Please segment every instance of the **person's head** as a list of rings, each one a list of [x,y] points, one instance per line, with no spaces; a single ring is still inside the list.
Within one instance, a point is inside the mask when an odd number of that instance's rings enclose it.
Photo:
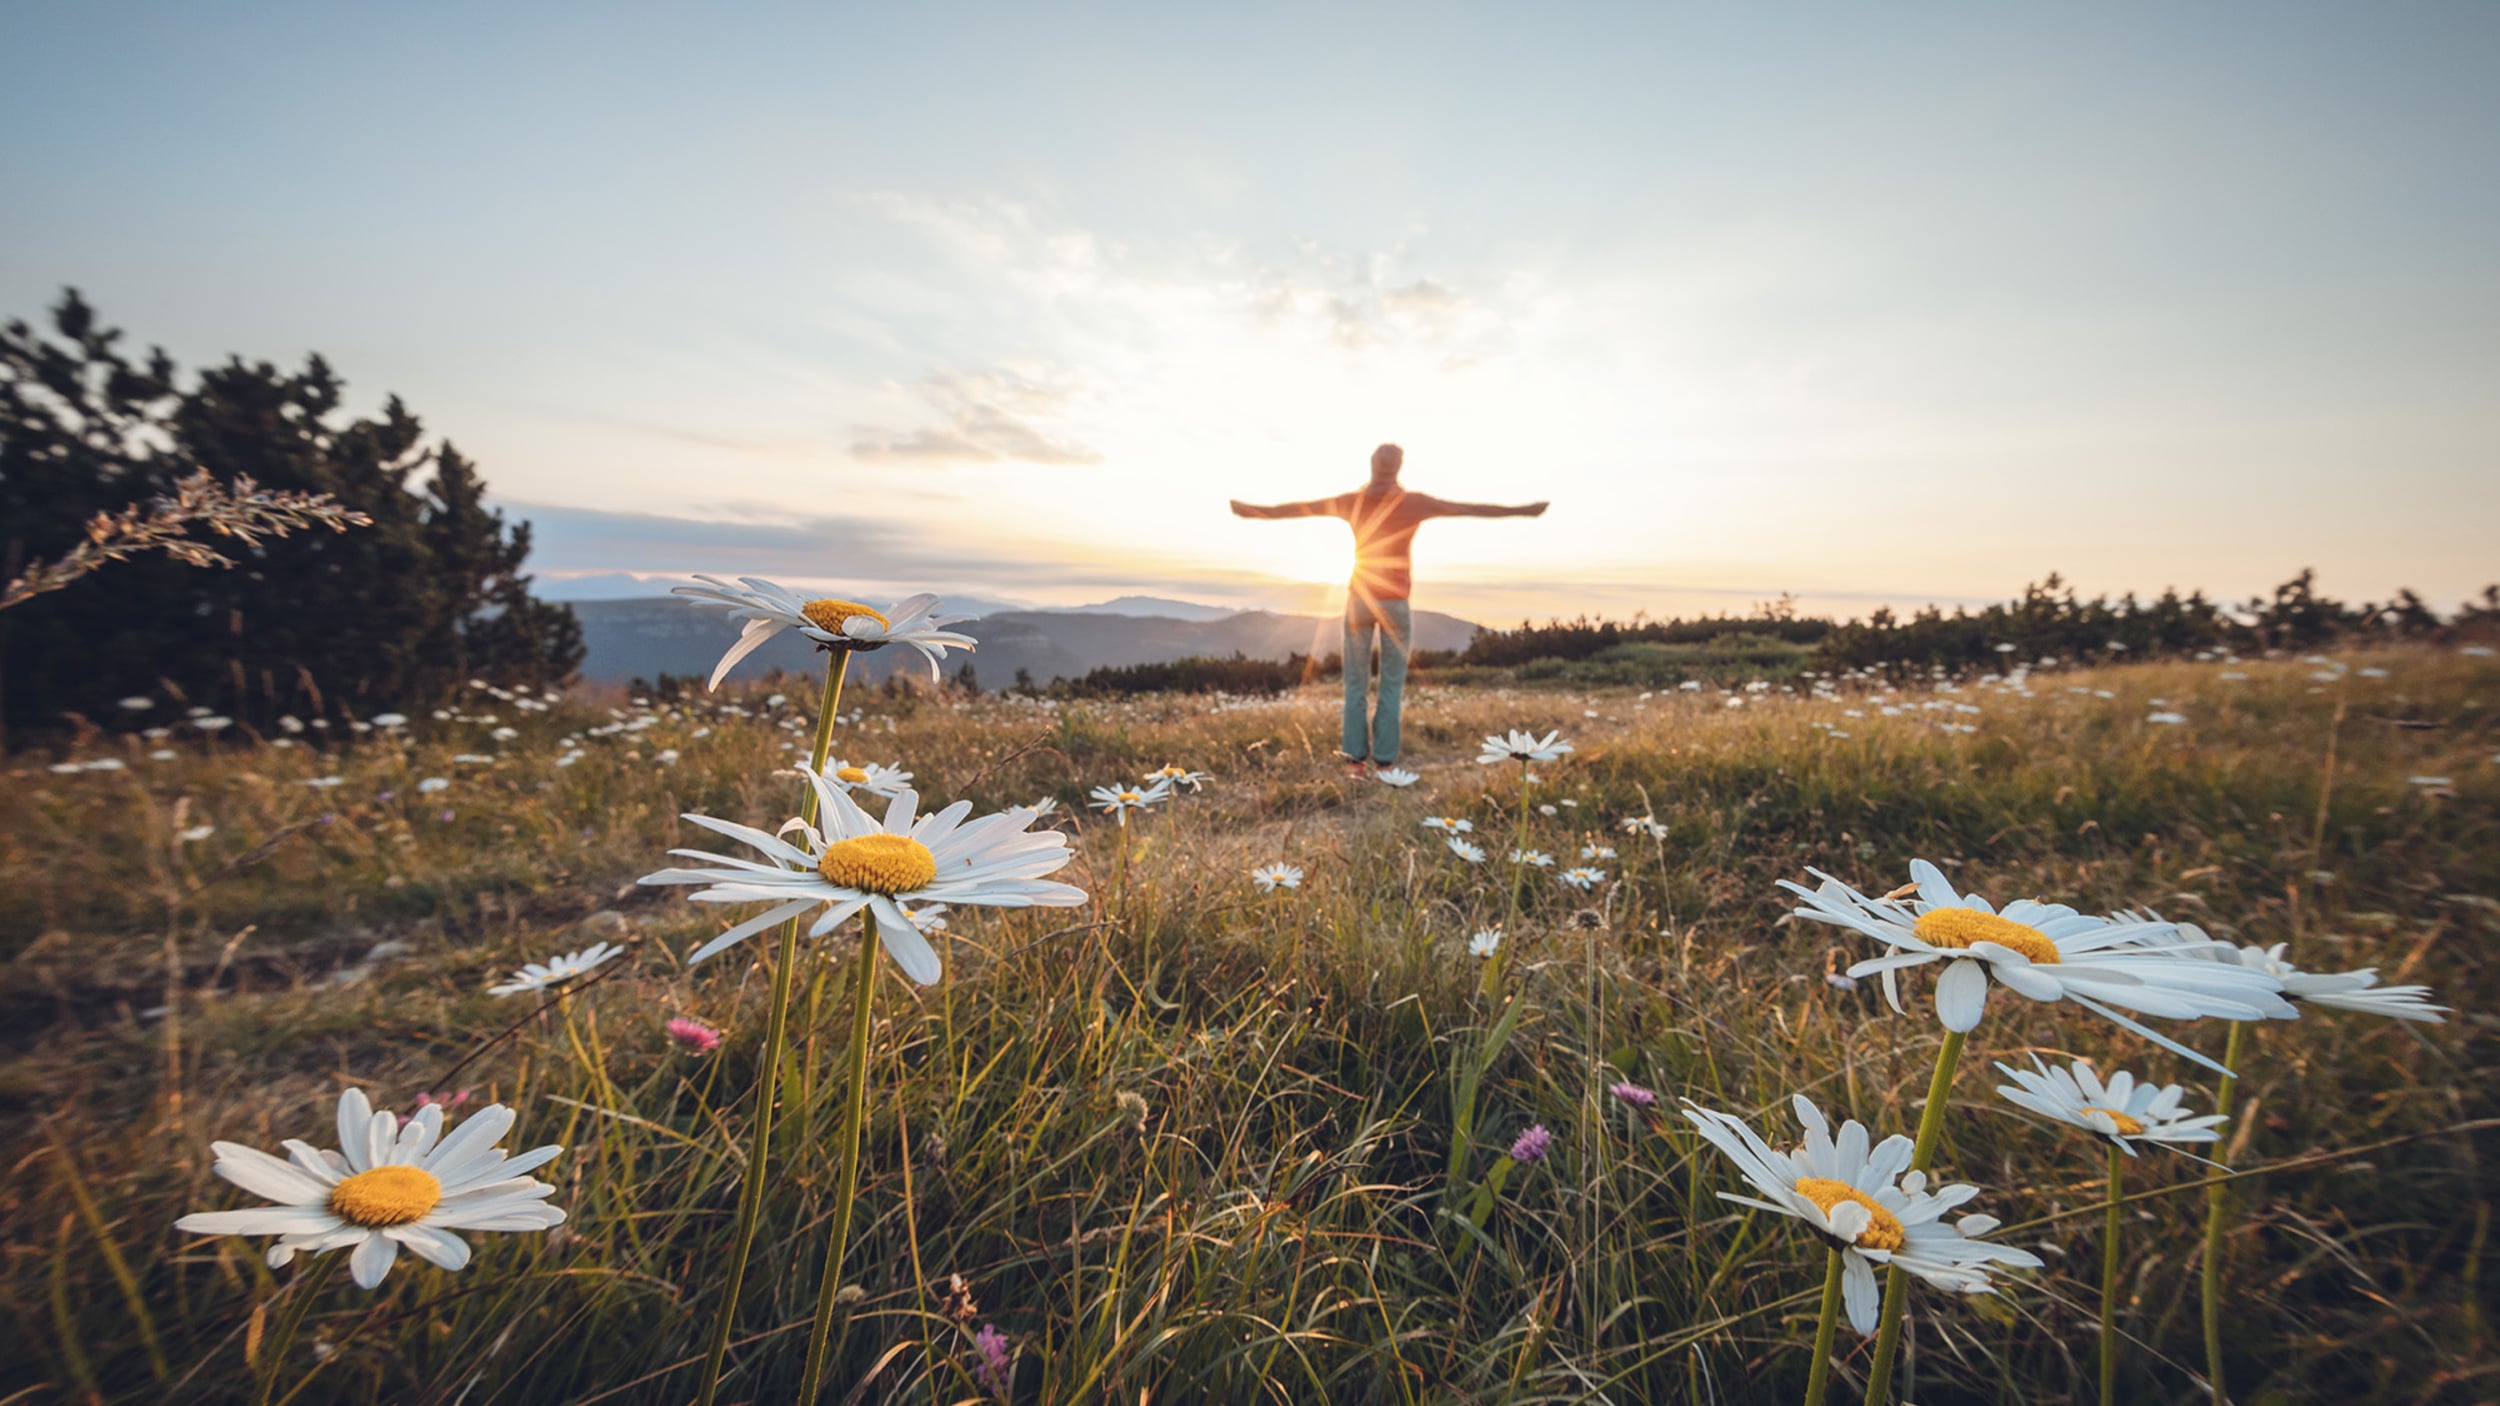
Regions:
[[[1374,483],[1385,484],[1395,483],[1402,469],[1403,453],[1401,447],[1393,443],[1383,443],[1376,448],[1371,457],[1371,470]]]

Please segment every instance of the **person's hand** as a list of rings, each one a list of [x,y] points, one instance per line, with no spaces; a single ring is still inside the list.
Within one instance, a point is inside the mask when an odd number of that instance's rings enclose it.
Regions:
[[[1256,516],[1252,506],[1241,500],[1230,500],[1230,510],[1237,517],[1250,518]]]
[[[1549,501],[1540,501],[1526,505],[1520,510],[1522,515],[1530,517],[1541,517],[1550,505]]]

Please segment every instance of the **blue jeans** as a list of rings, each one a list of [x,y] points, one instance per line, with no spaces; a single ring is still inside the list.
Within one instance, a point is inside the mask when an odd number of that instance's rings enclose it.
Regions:
[[[1400,749],[1400,710],[1412,633],[1409,601],[1351,599],[1343,623],[1343,675],[1344,693],[1342,753],[1351,760],[1370,760],[1383,766],[1395,763]],[[1380,690],[1377,711],[1367,720],[1367,687],[1375,638],[1378,642]]]

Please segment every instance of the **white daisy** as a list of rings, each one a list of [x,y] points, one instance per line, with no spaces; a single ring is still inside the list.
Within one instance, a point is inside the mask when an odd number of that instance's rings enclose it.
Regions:
[[[823,773],[826,779],[845,791],[862,791],[889,798],[903,790],[911,788],[913,773],[889,765],[853,763],[839,759],[829,759]]]
[[[1497,927],[1477,931],[1469,939],[1468,950],[1471,955],[1481,959],[1490,958],[1499,948],[1502,938],[1501,928]]]
[[[1555,860],[1543,851],[1532,849],[1513,849],[1509,855],[1511,862],[1543,868],[1552,866]]]
[[[1400,788],[1411,787],[1420,780],[1420,774],[1400,767],[1390,766],[1375,773],[1375,779],[1383,784]]]
[[[1587,867],[1576,867],[1564,871],[1556,876],[1559,882],[1582,891],[1587,891],[1606,879],[1605,871]]]
[[[822,905],[810,935],[822,936],[864,909],[876,915],[879,938],[904,972],[921,985],[935,984],[943,968],[905,904],[939,903],[1013,907],[1067,907],[1087,901],[1082,889],[1043,879],[1071,861],[1064,833],[1027,831],[1035,812],[1022,807],[968,821],[971,804],[962,800],[930,816],[917,817],[918,794],[906,789],[892,798],[883,822],[870,817],[841,789],[815,773],[802,771],[818,793],[822,831],[803,822],[792,826],[803,847],[753,828],[692,813],[682,818],[763,852],[765,863],[690,850],[670,851],[717,867],[663,869],[640,879],[646,885],[705,885],[691,900],[722,903],[768,902],[771,906],[706,942],[689,956],[689,964],[703,961],[756,933]]]
[[[1506,762],[1528,763],[1553,761],[1574,750],[1572,744],[1562,740],[1559,731],[1548,732],[1541,740],[1531,732],[1513,729],[1505,735],[1488,735],[1484,740],[1478,762],[1485,765]]]
[[[2210,940],[2203,928],[2191,923],[2172,924],[2173,936],[2192,955],[2263,973],[2279,981],[2286,999],[2318,1006],[2430,1023],[2443,1023],[2448,1008],[2430,1004],[2431,989],[2423,985],[2379,986],[2375,967],[2336,973],[2307,972],[2286,960],[2287,943],[2240,947]]]
[[[601,942],[580,951],[558,955],[542,963],[529,963],[513,973],[511,981],[488,988],[488,994],[500,997],[543,990],[581,976],[624,954],[624,947]]]
[[[2000,912],[1979,896],[1958,894],[1934,865],[1918,859],[1910,866],[1915,889],[1901,897],[1869,898],[1822,871],[1808,870],[1823,882],[1815,891],[1783,879],[1779,884],[1806,900],[1794,913],[1801,918],[1852,928],[1896,950],[1849,967],[1852,978],[1881,972],[1892,1008],[1901,1010],[1896,975],[1901,968],[1944,962],[1935,990],[1936,1013],[1947,1030],[1965,1033],[1983,1016],[1991,980],[2035,1001],[2070,1000],[2175,1053],[2223,1073],[2217,1062],[2122,1015],[2115,1007],[2179,1020],[2210,1016],[2239,1020],[2280,1018],[2290,1009],[2280,997],[2281,983],[2265,974],[2224,964],[2192,960],[2193,943],[2176,942],[2170,925],[2083,915],[2070,907],[2017,899]],[[2138,945],[2168,934],[2175,941],[2169,946]]]
[[[1424,828],[1437,830],[1452,834],[1463,834],[1472,832],[1474,828],[1471,821],[1464,818],[1434,816],[1424,818],[1421,823]]]
[[[1298,889],[1304,876],[1304,871],[1289,864],[1277,862],[1252,870],[1250,876],[1261,892],[1270,892],[1277,888]]]
[[[939,677],[939,662],[949,647],[973,650],[976,642],[969,636],[943,629],[955,619],[933,615],[939,598],[928,593],[917,594],[880,611],[859,603],[833,599],[805,599],[784,587],[760,578],[740,577],[745,590],[705,575],[695,576],[706,585],[676,587],[673,592],[699,604],[725,608],[732,620],[745,620],[743,632],[714,668],[707,687],[716,688],[729,669],[782,629],[794,629],[827,649],[870,650],[899,642],[919,650],[928,661],[933,681]]]
[[[2188,1116],[2182,1105],[2185,1091],[2180,1085],[2138,1084],[2132,1074],[2122,1069],[2103,1081],[2089,1063],[2078,1060],[2063,1068],[2048,1068],[2034,1054],[2032,1071],[2019,1070],[1999,1061],[1995,1066],[2015,1084],[1998,1086],[1997,1092],[2009,1101],[2049,1119],[2093,1133],[2133,1156],[2135,1140],[2164,1144],[2211,1143],[2220,1139],[2215,1127],[2227,1120],[2227,1115]]]
[[[1191,771],[1178,765],[1170,765],[1147,774],[1146,781],[1159,783],[1168,788],[1186,787],[1193,792],[1201,791],[1205,782],[1211,778],[1207,773]]]
[[[1156,781],[1149,785],[1111,787],[1101,786],[1092,788],[1090,806],[1104,811],[1125,827],[1128,813],[1133,810],[1142,810],[1170,797],[1169,781]]]
[[[1806,1137],[1795,1153],[1777,1153],[1740,1118],[1684,1102],[1684,1115],[1741,1170],[1763,1198],[1719,1193],[1723,1199],[1800,1219],[1829,1244],[1842,1250],[1844,1299],[1853,1328],[1870,1337],[1878,1330],[1880,1295],[1874,1266],[1895,1265],[1935,1286],[1966,1294],[1992,1292],[1993,1286],[1984,1267],[1991,1262],[2037,1269],[2042,1261],[2023,1250],[1978,1239],[2000,1223],[1993,1216],[1965,1215],[1948,1227],[1941,1217],[1978,1194],[1978,1187],[1956,1183],[1928,1192],[1926,1173],[1906,1170],[1914,1153],[1912,1139],[1898,1134],[1870,1147],[1869,1131],[1853,1120],[1844,1123],[1835,1141],[1822,1112],[1801,1094],[1792,1101]]]
[[[1617,857],[1617,853],[1613,848],[1592,843],[1584,845],[1581,851],[1581,857],[1585,860],[1610,860]]]
[[[443,1269],[458,1270],[470,1260],[470,1246],[450,1231],[524,1231],[548,1229],[565,1221],[565,1211],[543,1203],[556,1188],[524,1175],[558,1156],[563,1149],[551,1144],[513,1157],[495,1146],[514,1124],[515,1113],[500,1104],[481,1109],[445,1138],[443,1107],[428,1103],[402,1124],[390,1111],[375,1112],[363,1091],[351,1087],[340,1096],[336,1121],[340,1150],[318,1150],[300,1140],[286,1140],[287,1160],[236,1143],[212,1142],[217,1175],[276,1204],[272,1206],[185,1215],[175,1227],[194,1234],[277,1235],[266,1257],[271,1268],[286,1266],[299,1251],[315,1253],[351,1247],[350,1272],[360,1288],[378,1287],[403,1247]]]
[[[1447,846],[1452,853],[1469,864],[1482,864],[1486,858],[1486,852],[1483,848],[1452,835],[1447,841]]]

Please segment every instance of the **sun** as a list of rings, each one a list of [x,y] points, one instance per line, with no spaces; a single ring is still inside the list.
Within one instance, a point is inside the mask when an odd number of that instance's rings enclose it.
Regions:
[[[1258,564],[1270,574],[1298,584],[1342,585],[1352,574],[1354,552],[1351,537],[1343,523],[1330,519],[1314,519],[1303,522],[1267,524],[1277,540],[1261,544]]]

